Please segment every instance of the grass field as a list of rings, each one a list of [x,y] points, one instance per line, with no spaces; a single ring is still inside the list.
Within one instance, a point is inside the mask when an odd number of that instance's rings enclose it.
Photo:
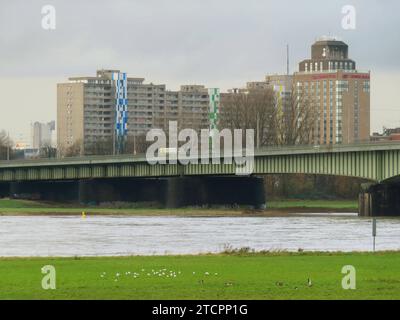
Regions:
[[[372,254],[316,254],[305,253],[291,254],[287,253],[261,254],[184,256],[172,256],[89,258],[58,258],[0,259],[0,299],[400,299],[400,253],[386,253]],[[341,270],[344,265],[352,265],[356,268],[357,290],[343,290],[341,285],[342,277]],[[41,268],[45,265],[53,265],[56,269],[56,290],[42,290],[41,285],[42,277]],[[312,285],[308,286],[308,278],[311,278]]]
[[[87,214],[106,215],[127,215],[150,216],[183,215],[181,216],[238,216],[261,215],[276,215],[294,212],[356,212],[358,205],[356,201],[338,200],[290,200],[270,201],[266,211],[253,211],[243,208],[234,209],[222,208],[188,208],[172,209],[150,208],[106,208],[90,206],[86,207],[80,206],[74,207],[70,205],[64,205],[34,201],[6,199],[0,199],[0,215],[13,215],[22,214],[26,215],[49,214],[81,214],[84,210]]]
[[[268,202],[268,208],[274,209],[297,208],[302,208],[315,209],[313,208],[322,209],[330,209],[358,210],[358,202],[353,200],[280,200],[276,201],[272,201]]]

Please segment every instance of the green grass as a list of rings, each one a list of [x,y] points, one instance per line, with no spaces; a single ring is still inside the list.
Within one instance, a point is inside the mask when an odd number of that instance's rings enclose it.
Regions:
[[[0,199],[0,215],[8,215],[6,214],[16,215],[20,214],[24,215],[49,214],[80,214],[84,211],[86,214],[107,215],[127,215],[148,216],[152,215],[156,216],[169,215],[220,215],[231,214],[236,215],[241,213],[241,210],[213,209],[191,208],[170,209],[152,208],[106,208],[93,206],[79,207],[73,207],[69,204],[47,203],[38,201],[34,201],[11,199]]]
[[[42,208],[48,206],[47,204],[36,201],[25,200],[5,199],[0,199],[0,208],[5,209],[12,209],[31,208]]]
[[[271,201],[267,203],[268,208],[278,209],[291,208],[311,208],[332,209],[341,209],[358,210],[358,202],[354,200],[278,200],[276,201]]]
[[[358,205],[356,201],[338,200],[286,200],[272,201],[268,202],[268,210],[264,212],[257,212],[242,208],[235,209],[223,208],[185,208],[175,209],[145,208],[107,208],[91,206],[87,207],[73,207],[70,205],[66,205],[54,203],[47,203],[36,201],[19,200],[9,199],[0,199],[0,215],[16,215],[20,214],[25,215],[52,214],[81,214],[84,210],[87,214],[106,215],[126,215],[149,216],[166,216],[170,215],[191,216],[232,216],[271,215],[283,213],[289,213],[299,211],[303,212],[336,211],[340,212],[345,211],[357,211]]]
[[[303,253],[295,254],[284,253],[270,254],[220,255],[188,256],[114,257],[105,258],[56,258],[0,259],[0,299],[400,299],[400,253],[387,252],[375,254],[307,254]],[[42,290],[41,285],[42,276],[40,268],[45,265],[52,265],[56,268],[57,290]],[[342,277],[341,270],[344,265],[352,265],[356,268],[357,290],[343,290],[341,286]],[[158,271],[162,269],[175,272],[177,277],[154,276],[151,270]],[[307,278],[312,279],[312,287],[307,285]],[[131,275],[135,272],[140,274],[136,279]],[[106,272],[105,277],[101,277],[102,272]],[[116,277],[116,273],[120,273],[121,277]]]

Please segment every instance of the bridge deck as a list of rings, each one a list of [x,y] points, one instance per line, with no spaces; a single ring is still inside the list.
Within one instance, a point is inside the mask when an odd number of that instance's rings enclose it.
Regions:
[[[333,146],[304,146],[269,148],[260,149],[255,151],[254,174],[277,174],[294,173],[338,175],[358,177],[376,181],[380,181],[400,175],[400,143],[370,143],[366,144]],[[45,159],[14,161],[0,161],[0,181],[52,180],[73,179],[132,177],[154,177],[188,175],[232,175],[236,173],[237,165],[228,163],[212,164],[190,164],[185,166],[178,164],[164,164],[149,165],[144,155],[121,155],[119,156],[100,156],[52,159]]]

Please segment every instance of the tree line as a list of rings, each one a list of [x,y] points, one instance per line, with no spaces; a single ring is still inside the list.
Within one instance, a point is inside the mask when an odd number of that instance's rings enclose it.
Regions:
[[[256,138],[255,145],[261,147],[283,145],[294,145],[299,144],[304,145],[313,143],[318,110],[309,98],[298,94],[294,91],[283,96],[278,96],[273,89],[250,89],[242,92],[225,94],[222,97],[220,116],[220,128],[239,129],[254,129]]]

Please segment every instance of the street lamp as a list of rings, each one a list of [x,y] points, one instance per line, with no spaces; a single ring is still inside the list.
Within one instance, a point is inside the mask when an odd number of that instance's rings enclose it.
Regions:
[[[11,160],[10,159],[10,143],[9,132],[7,132],[7,161]]]

